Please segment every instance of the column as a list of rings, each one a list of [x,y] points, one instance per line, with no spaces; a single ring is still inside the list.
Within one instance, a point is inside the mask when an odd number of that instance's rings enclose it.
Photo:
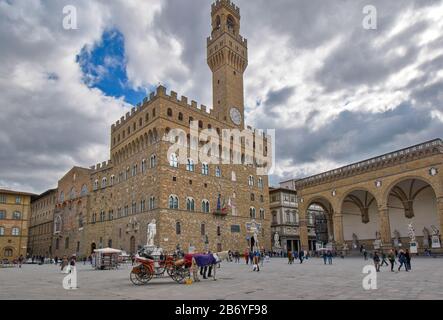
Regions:
[[[333,216],[334,239],[337,246],[338,247],[340,247],[344,245],[344,241],[343,222],[343,215],[340,213],[335,213]]]
[[[379,220],[380,230],[382,245],[383,247],[390,248],[392,247],[392,243],[390,227],[389,213],[389,209],[388,208],[383,206],[379,208]]]
[[[440,235],[440,241],[442,241],[443,229],[443,196],[437,198],[437,207],[438,215],[440,223],[440,229],[439,227]]]
[[[307,220],[304,218],[300,218],[299,225],[300,242],[301,250],[309,250],[308,235]]]

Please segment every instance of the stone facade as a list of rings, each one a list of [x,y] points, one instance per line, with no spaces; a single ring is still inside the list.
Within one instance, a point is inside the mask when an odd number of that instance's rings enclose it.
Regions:
[[[400,150],[303,179],[283,182],[282,186],[289,187],[297,190],[299,197],[300,220],[306,220],[306,213],[311,204],[318,204],[327,212],[328,224],[333,232],[334,240],[338,248],[356,248],[356,244],[371,248],[375,247],[375,240],[379,240],[380,246],[388,248],[395,247],[393,239],[398,236],[400,242],[409,244],[409,237],[404,230],[399,236],[396,230],[401,228],[406,230],[409,222],[419,226],[417,233],[419,245],[421,250],[425,249],[427,233],[434,227],[441,232],[443,228],[443,208],[441,204],[443,197],[443,141],[438,139],[427,142]],[[308,247],[307,228],[301,228],[301,234],[302,246]],[[365,237],[360,237],[355,230],[365,233]]]
[[[53,226],[55,207],[57,196],[57,189],[52,189],[45,192],[32,200],[31,207],[31,215],[29,225],[28,253],[32,256],[43,256],[47,257],[52,255],[52,248]]]
[[[29,193],[0,189],[0,259],[7,259],[11,261],[21,256],[26,257],[27,252],[29,217],[30,219],[31,211],[30,207],[31,203],[31,197],[36,196]]]
[[[252,232],[248,228],[253,221],[259,224],[258,246],[269,250],[271,243],[269,205],[268,176],[259,174],[257,169],[271,147],[268,137],[247,126],[248,133],[241,136],[224,134],[224,130],[241,130],[245,128],[244,120],[243,74],[247,65],[247,41],[240,36],[240,10],[228,0],[220,0],[212,5],[212,34],[208,41],[208,63],[213,73],[213,88],[214,104],[212,110],[184,97],[179,98],[173,90],[168,94],[162,85],[111,127],[110,160],[87,169],[73,168],[58,184],[58,198],[54,218],[54,233],[53,254],[57,256],[74,254],[89,255],[94,248],[110,246],[133,253],[147,241],[147,225],[152,219],[156,219],[157,231],[155,244],[170,252],[180,245],[185,251],[191,244],[199,251],[243,250],[253,247]],[[178,161],[172,161],[170,149],[176,139],[171,134],[177,129],[183,130],[181,144],[185,145],[186,155],[177,151]],[[195,140],[191,124],[200,132],[205,129],[219,136],[218,140],[205,139],[201,141]],[[195,151],[207,143],[212,148],[207,167]],[[253,153],[257,148],[263,156],[252,159]],[[241,164],[233,164],[232,158],[241,159]],[[257,137],[265,137],[264,144],[260,143]],[[195,164],[187,162],[191,158]]]

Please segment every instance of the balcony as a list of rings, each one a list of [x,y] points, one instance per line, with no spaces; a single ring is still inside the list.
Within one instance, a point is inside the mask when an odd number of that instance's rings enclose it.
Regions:
[[[217,209],[219,210],[214,210],[212,213],[214,214],[212,215],[224,217],[228,215],[228,210],[226,209]]]

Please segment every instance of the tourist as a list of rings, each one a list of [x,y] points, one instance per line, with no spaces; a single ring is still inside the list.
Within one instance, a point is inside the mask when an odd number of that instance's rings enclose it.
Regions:
[[[61,271],[65,270],[64,269],[68,264],[68,260],[66,255],[64,256],[63,256],[61,264]]]
[[[59,264],[58,263],[58,258],[56,255],[54,259],[55,265]]]
[[[249,258],[249,254],[248,250],[245,250],[244,255],[245,261],[248,266]]]
[[[363,248],[363,252],[364,260],[368,260],[368,256],[367,258],[368,254],[367,252],[366,249]]]
[[[249,253],[249,258],[251,265],[253,264],[254,256],[254,252],[252,249]]]
[[[394,272],[393,267],[394,269],[395,259],[396,257],[394,251],[391,249],[388,255],[388,259],[391,265],[391,272]]]
[[[304,259],[304,252],[305,251],[301,250],[298,255],[300,262],[300,264],[302,264]]]
[[[292,264],[292,256],[293,258],[292,253],[291,251],[288,251],[288,264]]]
[[[327,254],[328,261],[329,265],[333,265],[332,264],[333,255],[331,251],[328,251]]]
[[[373,255],[374,266],[375,266],[377,272],[380,272],[380,258],[377,251],[375,251]]]
[[[325,266],[327,263],[328,255],[327,257],[327,252],[323,251],[323,258]]]
[[[259,272],[260,271],[259,266],[260,258],[260,254],[258,250],[257,249],[254,253],[253,251],[253,271],[255,271]]]
[[[382,260],[381,265],[382,267],[385,263],[387,267],[388,265],[388,263],[386,259],[386,255],[385,252],[382,251],[382,258],[381,256]]]
[[[398,257],[400,265],[398,268],[398,271],[400,271],[402,266],[404,265],[405,267],[405,271],[408,272],[407,263],[406,257],[404,252],[405,251],[401,250],[400,249]]]
[[[20,255],[18,259],[18,264],[20,269],[21,268],[23,263],[24,258],[23,255]]]
[[[406,267],[408,271],[411,270],[411,258],[410,253],[408,249],[406,249],[405,255],[406,263]]]

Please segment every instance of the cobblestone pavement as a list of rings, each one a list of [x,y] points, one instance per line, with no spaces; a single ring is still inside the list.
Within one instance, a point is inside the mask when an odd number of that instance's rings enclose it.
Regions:
[[[52,265],[25,265],[21,268],[10,268],[0,269],[0,299],[144,299],[172,299],[176,300],[199,299],[229,299],[240,300],[263,299],[422,299],[443,299],[443,258],[416,258],[412,260],[412,272],[390,272],[389,267],[383,267],[377,278],[378,289],[370,291],[363,290],[362,281],[365,275],[361,272],[366,264],[371,264],[371,260],[365,261],[360,258],[335,259],[332,265],[324,265],[322,259],[312,258],[302,264],[288,265],[286,259],[274,258],[263,266],[260,272],[254,272],[246,264],[223,263],[221,268],[217,270],[217,281],[206,280],[190,285],[178,284],[169,278],[155,278],[147,286],[134,286],[129,279],[130,266],[122,266],[120,270],[108,271],[95,271],[88,265],[78,264],[78,290],[63,290],[62,283],[65,274],[60,273],[59,267]]]

